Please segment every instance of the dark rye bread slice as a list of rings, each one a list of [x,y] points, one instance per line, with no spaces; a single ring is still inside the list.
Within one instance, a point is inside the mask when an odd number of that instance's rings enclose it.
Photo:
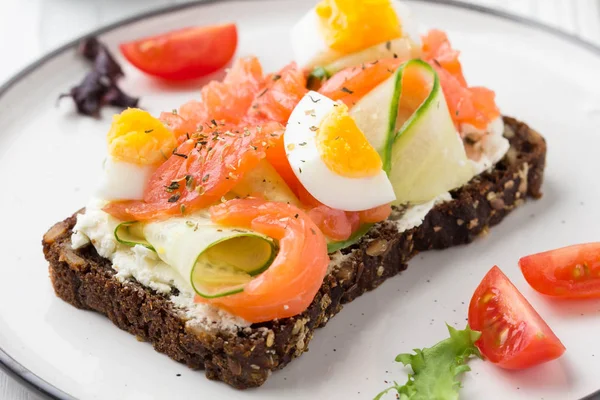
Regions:
[[[344,251],[346,257],[325,277],[323,285],[310,306],[305,312],[292,318],[259,324],[234,332],[219,330],[200,330],[186,325],[185,317],[173,305],[168,296],[156,293],[134,281],[123,283],[117,280],[110,262],[97,254],[92,245],[72,251],[70,237],[77,217],[71,217],[51,228],[43,239],[44,254],[50,265],[49,270],[56,295],[78,308],[97,311],[107,316],[119,327],[152,344],[155,349],[194,369],[205,369],[208,379],[219,380],[239,389],[261,386],[273,371],[280,369],[307,350],[315,329],[322,326],[342,309],[342,305],[377,287],[387,279],[406,269],[408,260],[418,252],[468,243],[500,221],[513,209],[523,203],[526,197],[539,198],[545,164],[546,146],[544,139],[526,125],[512,118],[505,118],[506,125],[505,136],[510,140],[511,149],[501,162],[490,172],[483,173],[465,186],[452,192],[453,201],[440,204],[430,211],[422,225],[400,234],[393,223],[389,221],[376,225],[360,243]]]

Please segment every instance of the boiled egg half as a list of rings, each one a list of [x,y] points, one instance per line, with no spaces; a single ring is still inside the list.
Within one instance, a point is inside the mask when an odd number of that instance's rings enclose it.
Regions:
[[[156,170],[171,154],[176,145],[176,140],[172,132],[165,127],[162,122],[145,111],[138,109],[127,109],[120,114],[114,116],[110,130],[107,136],[109,154],[104,164],[104,169],[99,186],[98,195],[105,200],[139,200],[143,199],[145,188],[150,177]]]
[[[396,0],[323,0],[312,9],[293,27],[291,34],[292,47],[295,57],[295,61],[302,67],[307,69],[319,66],[325,66],[342,57],[365,50],[381,44],[386,44],[390,47],[393,41],[403,38],[409,39],[416,47],[420,48],[420,39],[414,18],[406,5]]]
[[[300,182],[312,196],[329,207],[346,211],[361,211],[387,204],[395,200],[394,190],[382,166],[382,161],[378,153],[370,144],[349,113],[347,106],[340,102],[336,102],[316,92],[310,91],[295,108],[289,119],[284,136],[286,152],[290,164]]]

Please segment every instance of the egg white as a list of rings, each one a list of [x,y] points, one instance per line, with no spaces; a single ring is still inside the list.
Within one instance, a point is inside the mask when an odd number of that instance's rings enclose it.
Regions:
[[[291,115],[284,136],[284,141],[289,162],[299,180],[311,195],[324,204],[332,208],[348,211],[360,211],[370,209],[394,201],[395,197],[393,188],[385,172],[381,170],[376,176],[361,178],[352,178],[341,176],[329,169],[320,156],[316,140],[316,128],[320,126],[321,122],[337,105],[334,101],[316,92],[309,92],[298,104]]]
[[[141,165],[117,160],[110,156],[105,160],[103,173],[101,177],[97,195],[101,198],[108,200],[142,200],[144,195],[144,191],[151,176],[156,169],[156,166],[148,165]]]
[[[300,19],[292,29],[291,34],[291,43],[293,52],[295,56],[295,60],[301,68],[312,68],[318,66],[324,66],[346,55],[329,48],[321,34],[319,24],[319,18],[314,7]],[[413,41],[416,45],[421,46],[421,42],[416,21],[409,7],[405,4],[397,0],[392,0],[392,5],[401,23],[403,37],[407,37]]]

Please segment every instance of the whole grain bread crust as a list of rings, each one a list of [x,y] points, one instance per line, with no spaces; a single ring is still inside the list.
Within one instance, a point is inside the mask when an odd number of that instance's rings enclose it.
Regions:
[[[349,302],[406,269],[408,260],[419,252],[469,243],[492,226],[497,224],[512,210],[524,202],[527,197],[539,198],[545,164],[546,146],[543,137],[523,123],[505,116],[505,135],[511,143],[510,151],[495,168],[476,177],[468,184],[452,192],[453,201],[440,204],[430,211],[421,226],[399,234],[393,222],[389,221],[376,225],[358,244],[344,251],[346,257],[325,278],[322,286],[309,308],[299,316],[255,325],[235,332],[215,329],[200,329],[189,324],[167,295],[157,293],[134,281],[122,282],[116,279],[110,261],[99,256],[91,245],[75,251],[71,249],[71,235],[76,219],[76,214],[53,226],[45,235],[43,241],[44,254],[49,263],[49,273],[56,295],[77,308],[97,311],[105,315],[118,327],[153,345],[156,350],[194,369],[204,369],[209,379],[220,380],[238,389],[261,386],[273,371],[280,369],[307,350],[316,328],[323,326]]]

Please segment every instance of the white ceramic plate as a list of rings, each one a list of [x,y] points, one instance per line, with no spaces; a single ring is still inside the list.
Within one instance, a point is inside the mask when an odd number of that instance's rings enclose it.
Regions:
[[[562,359],[521,373],[507,373],[479,360],[472,363],[473,372],[466,376],[462,393],[464,399],[578,399],[599,389],[600,353],[600,302],[554,302],[538,296],[526,283],[516,265],[520,256],[569,244],[598,240],[600,148],[600,53],[596,49],[542,28],[473,8],[410,1],[423,30],[436,26],[448,32],[455,47],[461,50],[465,71],[470,82],[495,88],[502,111],[526,121],[545,135],[549,145],[544,198],[519,208],[488,236],[470,245],[421,255],[412,261],[407,271],[351,304],[314,337],[309,352],[276,374],[260,389],[240,392],[220,383],[207,381],[202,372],[192,372],[120,330],[99,314],[77,310],[54,296],[40,244],[44,231],[85,204],[92,191],[105,152],[104,141],[112,110],[105,110],[101,121],[75,115],[69,100],[56,107],[56,96],[80,80],[87,68],[76,56],[71,44],[30,67],[0,91],[0,181],[3,187],[0,199],[0,253],[3,257],[0,281],[0,357],[6,367],[55,398],[116,399],[218,398],[223,399],[338,399],[371,398],[388,385],[384,381],[406,381],[406,369],[393,361],[396,354],[433,344],[447,335],[444,322],[464,328],[469,299],[480,280],[493,264],[499,264],[560,337],[568,349]],[[263,0],[199,4],[130,20],[102,31],[100,37],[114,50],[119,42],[184,26],[235,20],[240,30],[239,55],[257,54],[268,71],[278,69],[291,59],[287,30],[311,5],[313,1]],[[173,108],[198,95],[199,87],[164,87],[143,76],[125,63],[127,77],[123,84],[126,91],[142,96],[142,105],[155,113]]]

